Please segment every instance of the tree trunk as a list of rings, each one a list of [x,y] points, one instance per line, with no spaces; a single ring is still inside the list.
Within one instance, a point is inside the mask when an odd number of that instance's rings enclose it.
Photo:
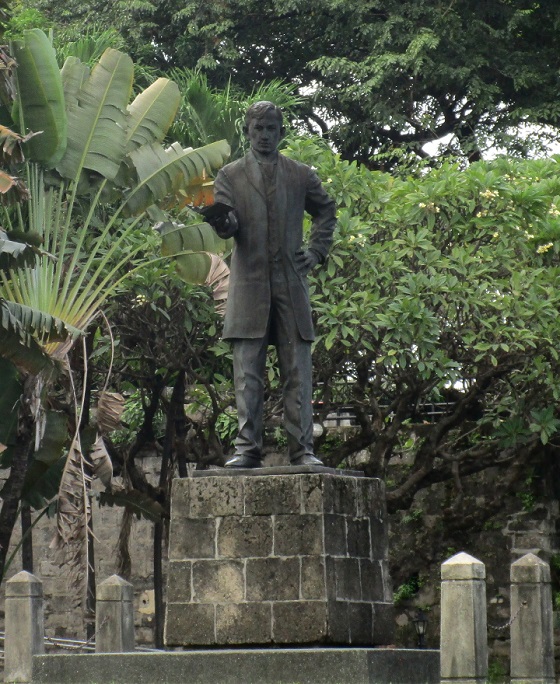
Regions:
[[[30,405],[36,381],[35,377],[32,381],[27,381],[24,391],[24,395],[21,403],[17,442],[14,450],[10,472],[2,492],[2,506],[0,510],[0,579],[4,579],[5,566],[12,534],[18,517],[18,512],[22,489],[30,457],[33,452],[34,444],[34,420],[31,413]]]
[[[168,502],[170,491],[172,457],[176,431],[177,419],[179,411],[184,412],[185,373],[181,369],[175,382],[166,420],[166,429],[163,447],[162,459],[159,482],[160,490],[164,493],[166,502]],[[165,525],[163,520],[156,523],[154,529],[154,545],[153,554],[155,619],[154,630],[154,639],[156,648],[163,648],[163,632],[165,608],[163,598],[163,545],[165,538]]]
[[[22,544],[21,550],[22,560],[22,569],[30,573],[34,573],[32,530],[31,510],[29,504],[23,503],[22,501],[21,512],[21,522]]]

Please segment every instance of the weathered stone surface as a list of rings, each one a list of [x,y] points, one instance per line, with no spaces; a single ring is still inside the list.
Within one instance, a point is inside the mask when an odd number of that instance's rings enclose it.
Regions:
[[[441,565],[442,583],[441,600],[441,681],[455,681],[460,679],[484,681],[488,671],[487,639],[486,596],[484,577],[485,573],[484,564],[465,553],[459,553]]]
[[[117,575],[113,575],[100,584],[97,588],[96,613],[96,652],[100,653],[123,652],[133,651],[135,646],[134,621],[133,585]]]
[[[322,553],[323,537],[322,520],[320,516],[311,514],[301,514],[297,515],[276,515],[274,521],[274,551],[275,555],[285,556],[318,555]]]
[[[272,523],[271,518],[264,516],[230,516],[222,519],[219,524],[217,548],[219,557],[241,558],[267,556],[271,555],[273,546]]]
[[[462,552],[453,556],[442,564],[441,569],[441,578],[443,581],[450,580],[464,580],[485,579],[485,568],[484,563],[466,553]]]
[[[192,599],[192,590],[191,586],[192,578],[192,561],[170,561],[168,569],[167,600],[171,602],[190,602]]]
[[[300,483],[301,489],[301,493],[302,513],[323,513],[323,478],[318,475],[306,475],[301,477]]]
[[[243,515],[244,511],[243,486],[243,480],[235,478],[227,478],[209,477],[211,478],[191,479],[188,518],[213,518],[221,516],[238,515]]]
[[[182,516],[172,523],[173,548],[169,571],[168,611],[172,620],[168,629],[178,644],[178,631],[188,619],[180,606],[198,605],[209,609],[191,614],[196,626],[191,625],[183,645],[302,644],[328,643],[342,645],[392,642],[393,628],[385,618],[390,592],[388,571],[385,524],[379,522],[377,539],[373,538],[374,509],[384,514],[383,488],[375,481],[346,477],[324,472],[267,476],[202,477],[190,483],[181,511],[189,510],[192,518]],[[178,538],[190,528],[193,533],[190,540]],[[214,518],[208,516],[209,511],[221,512]],[[194,636],[197,623],[202,633]],[[214,540],[213,554],[208,540]],[[213,497],[224,498],[225,502],[215,501]]]
[[[334,514],[324,514],[324,528],[325,554],[333,556],[346,556],[348,551],[347,545],[346,524],[345,516]]]
[[[260,643],[264,644],[272,642],[272,604],[268,602],[259,603],[217,604],[216,609],[216,634],[218,643],[236,645]]]
[[[299,513],[301,509],[301,489],[298,477],[282,476],[276,477],[249,477],[244,480],[245,498],[245,515],[266,515]]]
[[[307,600],[324,600],[327,598],[326,589],[326,584],[325,563],[322,557],[309,556],[301,558],[301,583],[300,594],[302,599]]]
[[[211,604],[183,604],[172,603],[167,605],[165,627],[165,642],[168,646],[191,645],[189,646],[212,645],[216,643],[215,632],[215,606]]]
[[[276,601],[295,600],[299,599],[300,585],[300,562],[298,558],[272,558],[262,558],[248,559],[246,563],[246,596],[248,601]]]
[[[356,494],[356,478],[341,478],[334,476],[326,476],[324,482],[324,509],[325,513],[335,513],[347,515],[356,515],[357,511]]]
[[[170,529],[169,552],[169,556],[170,560],[180,560],[186,558],[214,558],[216,554],[215,543],[217,519],[212,518],[192,519],[174,518],[171,523]]]
[[[236,603],[245,600],[243,562],[236,560],[210,560],[208,561],[194,561],[193,566],[193,600],[198,603],[219,603],[232,602]]]
[[[350,634],[350,643],[353,645],[371,645],[373,641],[373,612],[371,603],[363,602],[349,602],[348,607]]]
[[[361,597],[363,601],[387,600],[384,595],[386,594],[383,581],[383,569],[380,561],[372,561],[364,559],[360,559],[360,569]]]
[[[552,598],[550,579],[550,568],[547,563],[533,554],[527,554],[511,565],[511,611],[516,617],[510,626],[511,644],[511,674],[512,682],[535,682],[551,684],[555,681]]]
[[[32,656],[44,653],[44,627],[42,585],[39,579],[30,573],[22,571],[6,582],[5,618],[6,632],[4,644],[4,682],[30,682],[32,677]]]
[[[330,598],[327,604],[328,614],[328,642],[335,644],[350,644],[350,630],[349,603],[346,601],[337,601]]]
[[[165,684],[229,684],[237,683],[280,684],[422,684],[439,684],[439,652],[434,650],[359,648],[314,648],[217,649],[199,649],[182,652],[133,653],[116,656],[109,654],[53,655],[35,657],[33,681],[37,684]]]
[[[394,606],[391,600],[390,604],[377,602],[373,605],[373,636],[372,645],[385,645],[392,642],[395,631],[395,619]]]
[[[370,558],[372,546],[370,536],[370,529],[369,518],[359,518],[347,517],[346,521],[347,527],[347,537],[348,555],[353,557],[366,558]]]
[[[360,564],[359,559],[353,558],[336,558],[334,561],[336,592],[336,600],[360,601],[362,597],[362,593],[360,577]]]
[[[324,641],[327,636],[327,603],[322,601],[310,602],[279,602],[273,603],[273,637],[275,643],[318,643]]]

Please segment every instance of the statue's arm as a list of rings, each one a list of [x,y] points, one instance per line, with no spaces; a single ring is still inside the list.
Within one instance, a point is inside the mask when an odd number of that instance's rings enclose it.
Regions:
[[[230,179],[225,171],[222,168],[218,173],[214,182],[214,200],[216,204],[220,203],[231,207],[235,206],[235,203]],[[220,238],[227,239],[233,236],[237,233],[239,226],[235,210],[208,220]]]
[[[307,179],[305,209],[313,218],[308,250],[316,255],[317,263],[324,263],[332,243],[334,230],[336,225],[336,209],[334,201],[329,197],[316,173],[310,168]]]

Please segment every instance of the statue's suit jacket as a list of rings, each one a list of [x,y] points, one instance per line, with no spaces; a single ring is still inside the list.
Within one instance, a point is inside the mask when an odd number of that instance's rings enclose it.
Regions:
[[[321,263],[325,259],[329,250],[336,221],[334,203],[325,192],[317,175],[310,167],[279,154],[276,173],[276,190],[272,207],[267,207],[266,193],[259,165],[253,153],[249,152],[246,156],[223,167],[216,177],[214,187],[215,201],[224,203],[235,208],[239,226],[234,238],[229,289],[223,335],[224,339],[243,338],[263,338],[266,332],[270,310],[269,216],[279,237],[280,247],[277,257],[284,272],[291,303],[302,339],[312,341],[314,336],[307,280],[297,272],[295,257],[297,251],[304,249],[302,225],[305,210],[314,218],[307,247],[317,254]]]

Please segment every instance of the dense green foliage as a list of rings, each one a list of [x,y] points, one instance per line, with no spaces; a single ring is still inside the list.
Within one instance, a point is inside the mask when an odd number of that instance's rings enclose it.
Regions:
[[[294,140],[288,153],[315,165],[339,205],[339,225],[333,250],[325,268],[317,272],[313,288],[319,338],[315,347],[316,382],[322,417],[341,403],[351,406],[359,421],[357,432],[330,456],[335,465],[354,450],[369,448],[368,473],[383,476],[392,456],[403,456],[410,466],[389,497],[393,506],[407,506],[417,489],[453,476],[453,469],[466,474],[498,464],[503,467],[529,460],[546,445],[555,452],[560,424],[556,409],[560,392],[560,365],[556,341],[560,335],[557,312],[560,305],[559,278],[560,188],[557,159],[517,162],[505,159],[475,163],[465,171],[451,164],[401,180],[339,160],[330,150],[311,141]],[[434,402],[446,404],[441,413],[428,417],[425,406]]]
[[[497,0],[450,2],[435,0],[227,0],[219,2],[191,1],[122,0],[100,10],[102,3],[56,2],[52,0],[25,0],[24,5],[40,8],[51,21],[81,31],[102,16],[126,36],[129,50],[165,70],[171,67],[199,68],[205,72],[213,86],[224,87],[231,81],[249,93],[258,84],[279,77],[297,85],[300,93],[309,96],[307,107],[300,112],[309,125],[328,134],[346,158],[370,163],[371,157],[383,151],[389,155],[394,148],[405,148],[422,155],[425,142],[446,138],[442,148],[475,159],[489,147],[496,145],[518,155],[547,141],[542,125],[558,126],[559,46],[560,7],[556,1]],[[526,122],[537,125],[532,134],[523,126]]]

